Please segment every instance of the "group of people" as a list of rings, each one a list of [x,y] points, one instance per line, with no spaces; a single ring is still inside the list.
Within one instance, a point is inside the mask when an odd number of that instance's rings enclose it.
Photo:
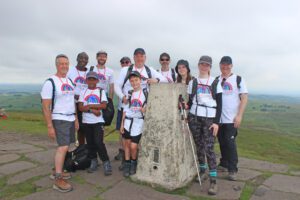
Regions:
[[[161,68],[156,70],[146,65],[146,53],[144,49],[136,48],[133,55],[134,64],[129,57],[124,57],[120,60],[121,68],[118,79],[114,80],[114,71],[106,65],[108,53],[100,50],[96,55],[97,65],[88,67],[89,57],[85,52],[79,53],[77,57],[77,65],[69,69],[69,58],[63,54],[58,55],[55,60],[57,72],[45,81],[41,92],[43,111],[48,130],[49,137],[56,140],[58,144],[55,156],[55,166],[50,177],[54,180],[53,188],[62,192],[72,191],[72,185],[66,181],[72,177],[70,173],[63,170],[64,161],[70,145],[75,142],[75,132],[77,132],[77,140],[79,144],[87,143],[91,164],[87,171],[92,174],[98,167],[98,155],[103,163],[104,175],[112,175],[112,169],[109,157],[103,140],[104,132],[104,120],[102,112],[107,106],[108,100],[114,98],[114,93],[119,97],[116,128],[120,133],[120,148],[115,160],[122,160],[119,169],[123,171],[123,175],[127,177],[136,173],[139,144],[142,134],[142,130],[150,85],[161,83],[169,84],[178,83],[187,85],[187,91],[189,95],[188,101],[180,104],[181,108],[189,110],[188,123],[195,143],[199,166],[201,179],[206,180],[209,175],[210,183],[208,193],[212,195],[217,194],[217,171],[228,171],[228,178],[233,181],[237,179],[237,167],[238,159],[236,143],[237,131],[241,123],[246,106],[248,93],[244,79],[231,71],[233,66],[231,57],[227,56],[221,57],[220,64],[221,76],[211,77],[212,60],[211,56],[201,56],[198,63],[199,75],[192,77],[188,61],[182,59],[178,61],[175,68],[170,67],[171,59],[169,53],[162,53],[159,58]],[[214,150],[214,143],[217,136],[220,146],[221,158],[218,166]],[[209,171],[207,176],[207,167]]]

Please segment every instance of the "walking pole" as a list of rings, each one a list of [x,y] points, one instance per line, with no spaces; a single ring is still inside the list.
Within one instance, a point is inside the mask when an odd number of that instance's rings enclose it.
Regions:
[[[196,167],[198,178],[200,186],[202,185],[199,169],[198,164],[197,158],[195,153],[193,140],[191,132],[187,121],[187,117],[184,103],[184,99],[183,99],[182,95],[179,95],[180,108],[181,114],[181,120],[186,122],[184,123],[187,127],[188,132],[189,136],[190,142],[192,149],[193,156]]]

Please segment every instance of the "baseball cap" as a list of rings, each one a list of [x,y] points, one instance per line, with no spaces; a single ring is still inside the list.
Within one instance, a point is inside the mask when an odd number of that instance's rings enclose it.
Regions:
[[[86,76],[86,79],[90,78],[94,78],[98,80],[98,74],[97,73],[93,71],[89,71]]]
[[[221,59],[220,64],[232,64],[232,60],[230,56],[223,56]]]
[[[129,75],[129,79],[133,76],[135,76],[141,78],[141,76],[139,72],[137,71],[131,71]]]
[[[100,51],[98,51],[96,55],[97,57],[102,54],[105,54],[107,57],[107,52],[102,50]]]
[[[125,56],[121,58],[120,62],[129,61],[131,61],[129,57]]]
[[[199,63],[197,64],[205,63],[211,65],[212,65],[212,58],[210,56],[204,55],[205,56],[201,56],[199,60]]]
[[[145,55],[146,54],[144,49],[142,48],[137,48],[136,50],[135,48],[134,55],[141,53],[139,54]]]

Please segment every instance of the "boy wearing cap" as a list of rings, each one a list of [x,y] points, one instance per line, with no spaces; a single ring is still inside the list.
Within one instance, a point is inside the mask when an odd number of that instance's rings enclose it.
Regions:
[[[128,104],[124,108],[121,126],[120,131],[122,135],[125,140],[125,144],[124,148],[125,152],[125,161],[123,171],[123,176],[127,177],[136,173],[137,161],[137,153],[138,145],[142,135],[142,129],[144,121],[144,113],[146,112],[146,108],[145,108],[147,100],[148,93],[146,88],[142,90],[141,83],[141,77],[140,73],[136,71],[132,71],[129,76],[129,80],[131,85],[133,89],[128,92],[129,93],[128,100]]]
[[[220,126],[218,135],[218,139],[220,146],[221,155],[220,162],[218,169],[221,171],[228,171],[228,179],[233,181],[237,180],[237,175],[238,167],[237,169],[238,157],[236,143],[237,130],[240,126],[247,103],[248,95],[248,91],[244,79],[237,75],[232,72],[232,59],[228,56],[223,56],[220,62],[220,66],[221,74],[218,78],[220,81],[223,89],[222,102],[222,112],[220,120]]]
[[[97,155],[98,154],[103,163],[104,171],[104,175],[112,175],[112,169],[107,152],[106,147],[103,141],[103,137],[104,133],[103,127],[104,121],[101,110],[106,108],[107,104],[107,98],[105,92],[100,88],[95,87],[99,81],[98,78],[98,73],[91,71],[86,74],[86,80],[88,87],[87,89],[81,92],[79,99],[79,110],[84,113],[82,115],[83,129],[86,135],[87,144],[89,152],[89,157],[91,160],[91,165],[88,171],[90,173],[95,172],[98,166]]]

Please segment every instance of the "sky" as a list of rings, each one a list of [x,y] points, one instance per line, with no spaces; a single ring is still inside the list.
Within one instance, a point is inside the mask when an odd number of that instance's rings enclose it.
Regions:
[[[41,84],[49,76],[55,73],[55,55],[62,53],[68,55],[72,66],[76,64],[76,57],[79,52],[87,52],[90,58],[89,65],[96,65],[95,55],[97,51],[104,50],[108,52],[107,67],[114,69],[116,78],[120,67],[120,58],[124,56],[132,57],[135,48],[140,47],[145,49],[147,56],[147,65],[159,69],[159,55],[163,52],[168,52],[171,57],[171,66],[175,66],[178,59],[185,59],[189,61],[193,75],[197,77],[198,71],[197,64],[201,55],[210,55],[213,59],[212,74],[216,77],[219,73],[219,62],[222,56],[227,55],[233,58],[234,72],[242,76],[247,84],[249,92],[256,93],[286,95],[300,95],[300,64],[299,60],[300,50],[300,1],[244,0],[211,1],[195,0],[111,0],[107,1],[97,0],[53,0],[49,1],[33,0],[0,0],[0,83],[34,83]]]

